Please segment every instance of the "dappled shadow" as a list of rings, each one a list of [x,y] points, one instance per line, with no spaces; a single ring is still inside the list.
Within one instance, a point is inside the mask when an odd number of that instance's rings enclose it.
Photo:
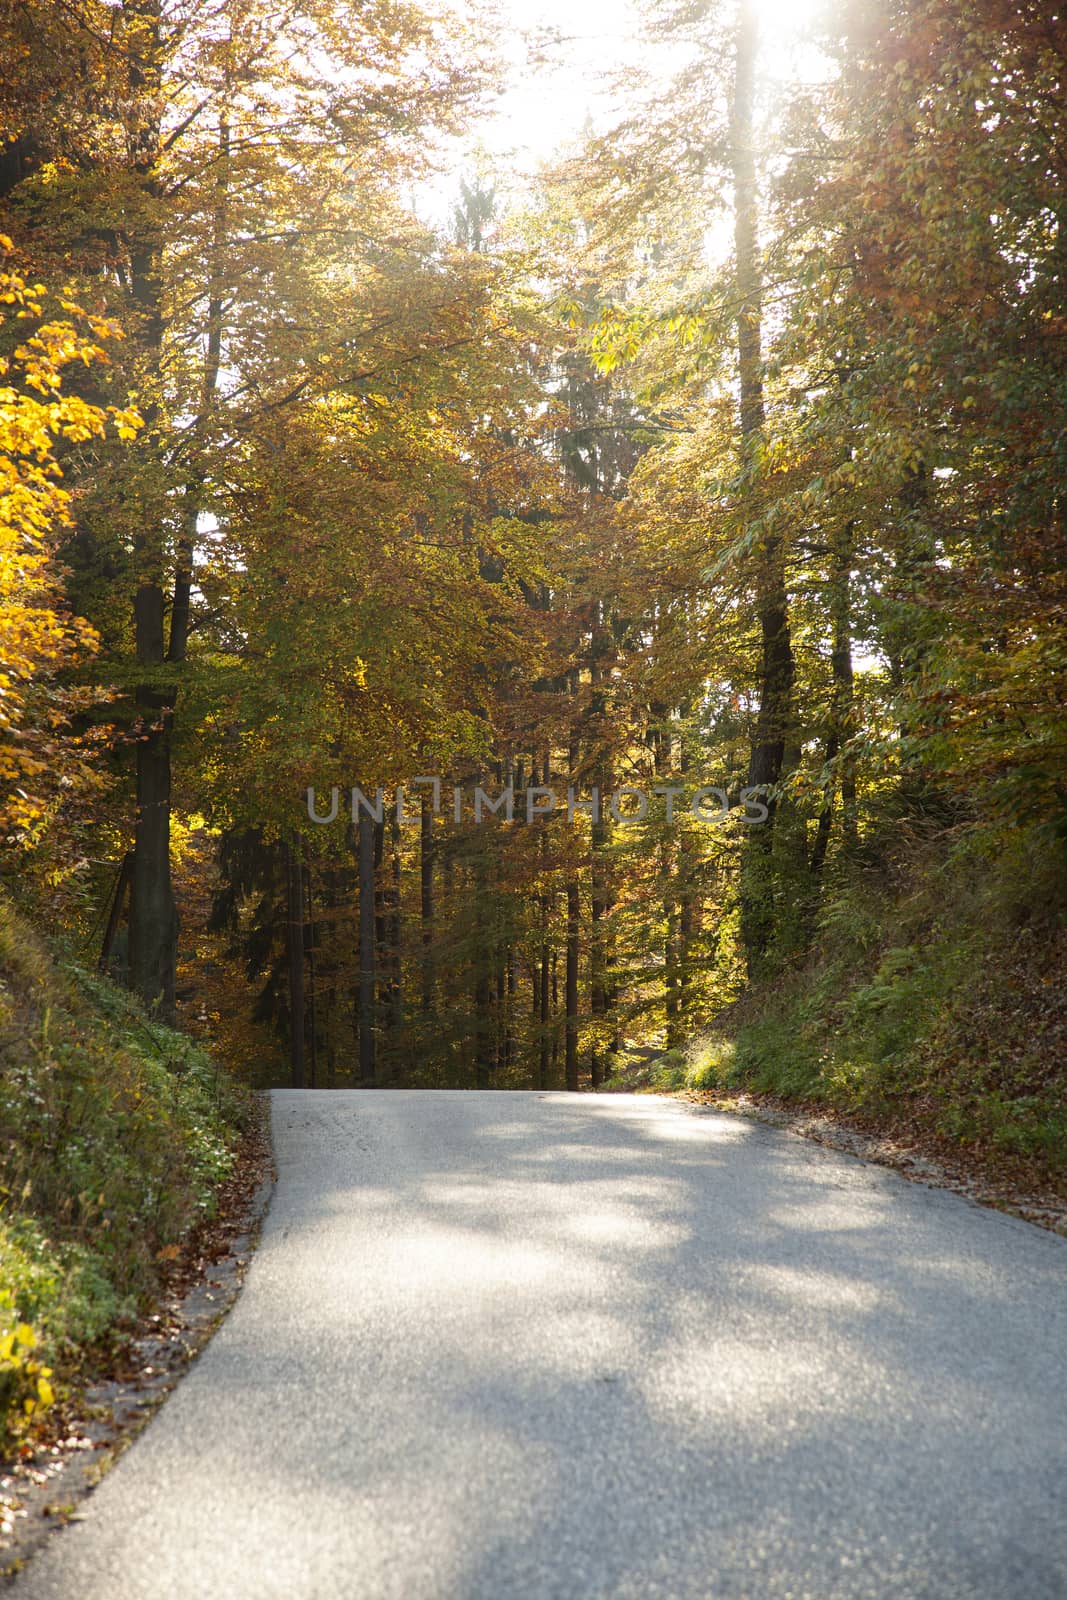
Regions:
[[[1048,1405],[1061,1395],[1055,1322],[1066,1333],[1063,1242],[761,1127],[646,1098],[456,1095],[360,1097],[291,1106],[298,1117],[312,1111],[312,1150],[326,1118],[339,1152],[360,1139],[349,1177],[290,1145],[308,1189],[278,1265],[302,1242],[292,1322],[316,1325],[316,1308],[348,1304],[354,1365],[341,1364],[328,1387],[345,1395],[344,1435],[376,1541],[393,1550],[397,1524],[433,1531],[434,1594],[477,1595],[820,1594],[981,1595],[1053,1594],[1067,1563],[1056,1503],[1065,1478],[1049,1458]],[[313,1245],[341,1230],[354,1246],[344,1260]],[[319,1460],[322,1434],[312,1426],[301,1472]],[[1005,1490],[1018,1472],[1031,1478],[1024,1498]],[[368,1593],[388,1593],[391,1556]],[[257,1363],[253,1387],[272,1379]]]
[[[1067,1332],[1066,1241],[766,1128],[652,1098],[427,1093],[275,1095],[280,1186],[248,1284],[235,1312],[139,1448],[144,1481],[168,1486],[161,1538],[214,1543],[236,1538],[241,1561],[253,1563],[256,1596],[352,1596],[364,1600],[591,1600],[595,1597],[842,1597],[1047,1600],[1067,1592],[1062,1357]],[[99,1571],[127,1571],[136,1532],[120,1529],[97,1551]]]

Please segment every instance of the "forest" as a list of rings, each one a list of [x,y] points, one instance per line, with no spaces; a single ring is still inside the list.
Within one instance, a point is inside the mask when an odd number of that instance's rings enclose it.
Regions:
[[[118,1207],[153,1098],[205,1138],[156,1249],[176,1235],[225,1161],[207,1049],[238,1087],[751,1091],[875,1120],[1061,1185],[1067,1180],[1064,886],[1067,875],[1067,17],[1047,0],[841,0],[801,9],[789,71],[760,0],[648,0],[599,111],[523,175],[475,141],[507,71],[506,15],[437,0],[6,0],[0,20],[0,799],[3,1250],[30,1284],[34,1226],[83,1250],[113,1177]],[[89,1104],[129,1112],[124,1158],[69,1154]],[[151,1250],[118,1273],[124,1294],[148,1279]],[[567,43],[547,28],[527,45],[542,60]],[[129,1059],[148,1040],[151,1072],[135,1089]]]

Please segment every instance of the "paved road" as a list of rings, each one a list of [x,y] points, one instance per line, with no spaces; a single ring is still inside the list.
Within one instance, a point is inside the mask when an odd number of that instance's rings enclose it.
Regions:
[[[280,1178],[261,1244],[237,1307],[161,1413],[88,1503],[88,1519],[56,1536],[14,1587],[18,1600],[722,1600],[1048,1600],[1067,1595],[1067,1241],[758,1125],[650,1097],[595,1098],[526,1093],[276,1093],[273,1111]]]

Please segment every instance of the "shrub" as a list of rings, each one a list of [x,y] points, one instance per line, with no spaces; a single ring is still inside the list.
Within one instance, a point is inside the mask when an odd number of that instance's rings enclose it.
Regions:
[[[33,1326],[21,1320],[12,1295],[5,1289],[0,1289],[0,1441],[7,1447],[17,1438],[23,1427],[53,1403],[54,1394],[50,1381],[52,1371],[34,1355],[39,1338]]]
[[[48,948],[5,901],[0,902],[0,1295],[12,1321],[0,1397],[0,1428],[21,1426],[43,1406],[41,1391],[31,1392],[46,1359],[63,1379],[73,1376],[85,1352],[127,1319],[158,1283],[158,1257],[199,1219],[212,1213],[217,1185],[230,1172],[247,1101],[196,1042],[150,1019],[131,996]],[[18,1328],[32,1328],[43,1355],[19,1338]]]

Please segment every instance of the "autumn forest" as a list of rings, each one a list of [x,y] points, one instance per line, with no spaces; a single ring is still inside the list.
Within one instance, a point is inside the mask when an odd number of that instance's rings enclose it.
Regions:
[[[1062,1172],[1065,780],[1067,20],[1041,0],[843,0],[803,11],[787,70],[770,13],[753,0],[650,0],[596,115],[523,177],[470,141],[502,83],[505,17],[410,0],[6,0],[2,18],[0,483],[2,868],[13,914],[218,1055],[242,1082],[332,1088],[748,1088],[902,1119],[981,1150]],[[526,44],[537,61],[566,45],[549,30]]]

